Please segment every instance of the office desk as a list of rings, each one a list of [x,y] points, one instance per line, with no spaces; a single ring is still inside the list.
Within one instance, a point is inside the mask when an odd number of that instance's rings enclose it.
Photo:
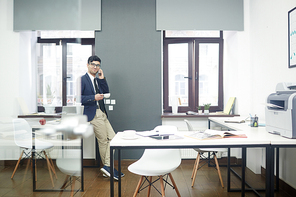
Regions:
[[[228,138],[224,139],[204,140],[198,140],[190,138],[185,136],[187,132],[179,132],[179,134],[185,137],[183,139],[173,140],[157,140],[147,137],[143,137],[139,136],[139,138],[135,140],[126,140],[122,139],[123,133],[119,131],[110,143],[110,157],[111,169],[115,168],[114,167],[114,156],[113,152],[115,149],[118,150],[118,167],[119,175],[121,172],[121,150],[126,149],[145,149],[152,148],[150,149],[171,148],[242,148],[243,164],[247,163],[246,162],[246,148],[253,147],[261,147],[266,149],[266,155],[270,155],[270,138],[271,134],[264,132],[260,129],[250,129],[245,132],[248,138]],[[270,157],[266,157],[266,170],[267,174],[266,187],[266,196],[270,196],[270,185],[271,181],[267,178],[271,178],[269,174],[271,166],[267,164],[269,163]],[[114,183],[113,176],[114,172],[111,170],[110,185],[110,196],[114,197]],[[245,194],[245,178],[246,177],[242,176],[242,184],[241,188],[242,196],[246,195]],[[118,196],[121,196],[121,177],[119,177],[118,184]],[[242,165],[242,172],[244,172],[245,165]]]
[[[229,120],[231,121],[236,120],[240,120],[244,119],[239,117],[229,118],[221,118],[209,117],[208,120],[208,126],[209,130],[211,127],[211,123],[213,123],[217,126],[218,125],[233,131],[243,131],[247,134],[251,132],[258,132],[267,135],[263,137],[267,140],[272,140],[275,136],[266,132],[266,131],[265,127],[250,127],[249,123],[251,122],[247,121],[244,123],[226,123],[225,121]],[[230,157],[230,148],[228,151],[228,155],[227,176],[227,192],[236,191],[238,190],[231,189],[230,186],[231,181],[230,180],[230,172],[232,172],[246,184],[249,188],[246,190],[251,191],[252,191],[258,195],[259,196],[261,195],[257,192],[260,191],[265,191],[270,194],[271,190],[269,191],[268,192],[270,186],[271,187],[269,179],[271,179],[270,172],[267,172],[266,177],[266,182],[269,186],[266,185],[266,188],[254,188],[246,182],[243,180],[246,179],[241,177],[245,175],[245,171],[242,171],[242,175],[240,176],[231,168],[229,159]],[[271,153],[267,153],[271,151],[270,146],[270,145],[266,147],[266,151],[267,159],[270,160],[271,158],[267,156],[271,156]],[[245,169],[246,165],[246,159],[244,159],[242,164],[243,168],[241,169]],[[266,161],[266,170],[270,168],[272,166],[267,166],[272,162],[267,162],[267,160]],[[244,154],[242,157],[246,157],[246,153],[244,153],[245,149],[242,149],[242,150]],[[278,181],[278,177],[277,175],[277,179]],[[262,136],[257,136],[260,137]]]
[[[210,118],[208,119],[209,125],[209,129],[211,125],[211,122],[228,128],[231,130],[245,131],[252,130],[256,130],[256,129],[260,132],[264,132],[268,134],[266,139],[270,140],[270,146],[266,148],[270,149],[266,153],[266,161],[268,161],[266,164],[266,179],[268,186],[266,189],[270,188],[270,191],[268,191],[269,196],[273,197],[274,195],[274,191],[279,191],[279,148],[295,148],[296,146],[296,139],[291,139],[280,136],[281,135],[271,134],[267,133],[265,127],[251,127],[249,126],[249,122],[241,124],[235,123],[227,123],[223,122],[227,119],[219,118]],[[274,188],[274,175],[275,173],[276,179],[276,188]],[[274,173],[274,169],[277,171]],[[270,171],[267,170],[269,169]],[[269,183],[267,182],[270,181]]]

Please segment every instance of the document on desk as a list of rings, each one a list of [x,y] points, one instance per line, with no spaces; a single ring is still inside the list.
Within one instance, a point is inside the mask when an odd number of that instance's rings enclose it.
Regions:
[[[164,140],[171,139],[169,140],[176,139],[183,139],[183,137],[179,135],[178,136],[176,132],[161,132],[154,130],[150,130],[152,131],[137,131],[136,134],[144,137],[150,137],[154,139],[160,140]]]
[[[238,131],[232,132],[228,132],[230,131],[224,132],[226,131],[222,131],[207,129],[206,131],[202,132],[194,132],[191,134],[185,136],[188,137],[200,140],[208,140],[215,139],[232,138],[247,138],[246,134],[240,133],[235,133]]]
[[[248,117],[247,118],[237,117],[232,117],[234,118],[230,118],[224,121],[226,123],[245,123],[245,122]]]
[[[136,134],[144,137],[157,136],[167,136],[176,134],[176,131],[172,130],[165,129],[161,130],[157,130],[153,129],[155,130],[143,131],[137,131]]]
[[[179,139],[183,139],[184,137],[178,135],[172,134],[174,135],[167,135],[163,136],[165,135],[153,136],[148,136],[151,138],[159,140],[172,140]]]
[[[157,136],[160,134],[159,132],[154,130],[149,130],[151,131],[137,131],[136,134],[144,137]]]

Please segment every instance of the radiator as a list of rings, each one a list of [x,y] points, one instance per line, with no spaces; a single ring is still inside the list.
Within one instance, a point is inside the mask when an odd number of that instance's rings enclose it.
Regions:
[[[181,149],[181,158],[184,159],[196,159],[197,155],[197,151],[196,151],[193,149]],[[216,154],[217,158],[221,158],[223,155],[223,157],[225,156],[226,157],[227,156],[227,152],[225,152],[225,154],[221,152],[217,152]],[[208,153],[206,152],[202,154],[206,157],[208,156]]]
[[[184,159],[196,159],[197,155],[197,153],[194,149],[190,148],[192,149],[181,149],[181,158]]]

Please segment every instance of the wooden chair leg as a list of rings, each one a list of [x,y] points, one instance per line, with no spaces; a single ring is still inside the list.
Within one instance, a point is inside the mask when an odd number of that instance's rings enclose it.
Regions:
[[[192,182],[191,188],[192,187],[194,186],[194,183],[195,181],[198,168],[200,159],[200,155],[198,152],[196,164],[194,169],[193,170],[193,174],[194,172]]]
[[[152,175],[151,177],[150,175],[149,180],[148,192],[147,197],[151,196],[150,195],[151,189]]]
[[[176,184],[170,172],[169,174],[168,174],[171,180],[175,190],[178,196],[178,197],[182,197],[181,196],[178,189]]]
[[[18,167],[24,152],[24,149],[21,153],[21,154],[17,163],[14,170],[12,175],[11,178],[12,180]]]
[[[55,175],[55,176],[57,180],[57,177],[54,165],[52,160],[51,157],[49,157],[52,169],[52,170]]]
[[[48,163],[50,163],[50,167],[56,178],[57,180],[56,170],[55,172],[54,165],[51,158],[46,155],[47,154],[46,153],[44,150],[43,152],[46,158],[46,156],[47,156],[47,159],[48,157],[50,162]]]
[[[139,190],[144,177],[145,176],[141,176],[135,191],[133,197],[136,197]]]
[[[161,174],[160,177],[159,175],[161,188],[162,197],[165,197],[165,190],[164,189],[163,178]]]
[[[31,153],[31,158],[29,159],[29,163],[31,163],[31,172],[33,172],[33,155]],[[36,162],[34,163],[36,164]],[[35,159],[35,161],[36,161],[36,160]],[[35,166],[36,166],[37,165],[35,165]]]
[[[35,180],[37,183],[37,161],[36,163],[37,159],[35,159]],[[33,165],[33,161],[32,159],[32,163]]]
[[[48,170],[49,171],[50,177],[51,178],[52,185],[54,187],[54,182],[53,182],[52,174],[51,174],[51,167],[50,166],[51,166],[50,162],[46,154],[45,154],[45,157],[47,162]],[[45,153],[45,152],[44,152]]]
[[[218,161],[216,156],[214,153],[214,158],[215,162],[219,177],[222,187],[223,189],[224,187],[224,186],[221,174]]]
[[[73,177],[73,179],[71,189],[71,197],[73,197],[74,193],[74,190],[76,177]]]
[[[191,179],[193,178],[194,174],[194,170],[197,164],[197,161],[200,156],[199,157],[199,153],[198,153],[196,158],[192,172]]]
[[[63,184],[60,189],[65,189],[66,185],[67,185],[68,179],[70,176],[71,175],[67,175]]]

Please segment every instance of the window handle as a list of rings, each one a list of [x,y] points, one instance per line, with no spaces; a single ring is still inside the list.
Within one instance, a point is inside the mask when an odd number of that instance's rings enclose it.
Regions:
[[[64,77],[64,80],[66,80],[72,77]]]
[[[198,72],[196,72],[195,79],[196,80],[198,80]]]

